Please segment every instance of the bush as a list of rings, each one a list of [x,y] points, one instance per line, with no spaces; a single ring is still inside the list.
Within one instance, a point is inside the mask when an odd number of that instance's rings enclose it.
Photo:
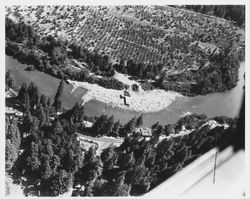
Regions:
[[[137,84],[133,84],[132,86],[132,90],[137,92],[139,89],[138,85]]]

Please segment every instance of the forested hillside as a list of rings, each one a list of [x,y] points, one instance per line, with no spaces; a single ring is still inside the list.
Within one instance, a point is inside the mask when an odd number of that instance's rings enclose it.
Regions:
[[[23,113],[21,117],[14,114],[6,114],[6,171],[12,174],[13,181],[23,184],[25,195],[56,196],[72,191],[72,196],[124,196],[131,195],[136,196],[144,194],[200,156],[217,145],[222,149],[229,144],[238,120],[225,117],[208,118],[204,115],[192,115],[183,117],[175,124],[167,124],[163,126],[156,122],[151,128],[152,136],[148,141],[136,130],[143,124],[143,117],[133,118],[127,123],[123,125],[104,115],[92,119],[93,127],[85,127],[83,120],[91,119],[84,112],[84,108],[77,104],[69,110],[63,110],[60,106],[60,96],[63,91],[63,81],[61,81],[55,98],[53,102],[44,95],[40,95],[36,86],[32,83],[28,86],[23,84],[16,97],[6,98],[6,105],[14,107]],[[110,145],[98,155],[94,146],[87,150],[78,138],[79,134],[86,134],[90,136],[107,136],[122,137],[125,141],[119,146]]]
[[[244,26],[245,24],[245,6],[243,5],[187,5],[183,7],[189,9],[196,11],[194,12],[199,12],[203,14],[213,15],[218,17],[227,19],[228,20],[232,20],[236,22],[238,26]]]
[[[58,78],[70,79],[80,81],[86,81],[90,83],[96,83],[106,88],[121,90],[128,86],[113,77],[115,70],[127,74],[137,79],[141,84],[144,90],[156,88],[178,91],[186,95],[202,95],[214,92],[222,92],[232,88],[237,84],[239,64],[245,57],[245,45],[242,43],[240,34],[234,36],[232,31],[223,33],[227,37],[227,41],[216,41],[218,37],[212,37],[207,35],[197,36],[202,42],[191,43],[181,42],[181,46],[194,55],[190,60],[195,58],[198,54],[199,58],[195,61],[204,62],[196,69],[184,69],[184,62],[174,69],[181,72],[168,72],[164,64],[150,65],[143,63],[137,63],[131,59],[127,60],[123,59],[118,63],[114,64],[109,61],[111,57],[105,54],[100,54],[95,51],[91,51],[74,43],[70,44],[66,41],[61,39],[57,39],[51,35],[44,37],[39,36],[34,30],[32,26],[22,23],[16,23],[6,17],[6,54],[12,56],[22,62],[34,66],[26,70],[31,70],[35,69],[42,71]],[[206,40],[216,42],[221,42],[221,47],[218,53],[215,47],[213,52],[207,53],[200,49],[202,45],[205,45]],[[172,45],[180,47],[179,43],[181,38],[174,40],[169,38]],[[179,57],[180,62],[187,60]],[[226,31],[221,27],[221,32]],[[171,64],[167,61],[167,65]],[[100,79],[99,75],[103,76]],[[208,61],[206,64],[204,60]]]

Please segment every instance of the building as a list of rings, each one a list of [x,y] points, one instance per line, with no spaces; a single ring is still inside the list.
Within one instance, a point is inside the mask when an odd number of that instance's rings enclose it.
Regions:
[[[130,95],[129,91],[125,90],[124,91],[124,96],[126,96],[130,97]]]
[[[147,128],[137,128],[135,129],[135,133],[139,133],[146,141],[150,140],[152,136],[152,130],[150,128],[146,127]]]
[[[84,127],[89,128],[91,128],[93,125],[93,123],[85,120],[83,121]]]

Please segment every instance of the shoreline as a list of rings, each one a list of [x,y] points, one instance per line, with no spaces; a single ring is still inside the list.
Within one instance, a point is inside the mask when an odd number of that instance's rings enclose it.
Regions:
[[[137,92],[130,91],[130,97],[126,97],[127,102],[130,106],[124,105],[123,99],[120,98],[120,95],[123,95],[123,90],[106,89],[96,84],[92,84],[85,82],[80,82],[68,80],[73,87],[71,94],[78,88],[83,88],[88,90],[82,97],[82,105],[92,100],[96,100],[104,103],[114,108],[117,107],[124,110],[139,112],[145,113],[158,112],[163,110],[167,108],[174,101],[178,98],[182,97],[182,95],[172,91],[165,91],[160,89],[156,89],[149,91],[145,91],[141,89]]]

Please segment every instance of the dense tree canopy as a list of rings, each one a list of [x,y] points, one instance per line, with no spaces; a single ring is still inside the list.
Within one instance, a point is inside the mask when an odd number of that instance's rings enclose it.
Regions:
[[[5,81],[6,89],[11,88],[15,88],[16,84],[15,86],[15,79],[13,75],[10,70],[8,70],[5,75]]]
[[[245,55],[244,51],[244,47],[238,34],[230,35],[223,37],[220,41],[216,41],[222,36],[218,33],[233,34],[228,29],[220,26],[216,26],[216,30],[210,30],[206,33],[198,30],[193,34],[193,40],[183,38],[179,36],[173,37],[166,37],[165,42],[172,47],[163,51],[171,53],[165,63],[151,64],[139,63],[132,59],[125,60],[121,58],[120,62],[113,65],[107,55],[99,54],[95,51],[91,52],[86,49],[77,43],[73,43],[69,45],[66,41],[49,36],[42,38],[36,35],[32,27],[23,23],[15,23],[6,17],[6,53],[16,58],[23,63],[34,65],[36,69],[42,71],[59,78],[70,79],[80,81],[86,81],[91,83],[95,83],[106,88],[121,90],[127,86],[113,77],[114,73],[114,69],[120,72],[125,73],[142,80],[142,88],[146,90],[157,88],[177,91],[189,96],[217,92],[222,92],[232,88],[236,85],[238,78],[238,74],[239,62],[244,60]],[[207,13],[212,12],[219,16],[229,18],[234,20],[238,19],[237,23],[242,25],[244,22],[245,10],[244,6],[187,6],[188,9],[197,9],[197,11]],[[215,44],[221,49],[219,53],[207,53],[197,47],[200,45],[193,45],[194,43]],[[169,68],[172,64],[177,71],[188,64],[193,66],[195,62],[200,66],[197,70],[186,70],[172,74],[165,69]],[[84,63],[84,67],[79,68],[77,64],[70,58],[78,59],[77,63]],[[191,53],[198,58],[181,57],[184,54]],[[103,76],[101,79],[90,75],[90,72]],[[77,67],[81,70],[75,70],[69,67],[69,64]],[[133,90],[137,91],[136,85],[133,85]],[[66,51],[69,47],[72,51]],[[213,31],[213,36],[209,35]],[[149,83],[148,79],[153,80]]]
[[[167,90],[175,90],[192,94],[205,94],[211,92],[224,90],[233,87],[237,81],[237,73],[239,62],[243,57],[240,52],[232,51],[234,45],[229,42],[225,42],[226,47],[218,54],[205,55],[199,50],[190,48],[202,58],[207,58],[210,63],[209,67],[205,67],[205,63],[201,64],[200,70],[171,75],[164,73],[164,64],[155,65],[140,63],[130,60],[126,61],[121,58],[120,63],[112,65],[108,56],[89,51],[76,43],[69,45],[63,41],[50,36],[42,38],[36,35],[32,27],[23,23],[15,23],[6,17],[6,53],[11,55],[21,60],[25,63],[34,65],[36,69],[46,72],[61,79],[52,104],[51,99],[39,93],[37,86],[33,83],[28,85],[24,83],[19,90],[17,97],[13,99],[24,115],[19,118],[6,116],[6,145],[5,158],[6,171],[13,171],[19,180],[22,176],[27,179],[25,184],[26,188],[32,185],[39,191],[41,196],[58,196],[65,193],[71,188],[78,185],[82,187],[72,195],[81,196],[126,196],[131,195],[135,196],[142,195],[155,187],[191,162],[217,145],[222,148],[231,143],[232,135],[236,127],[236,120],[225,117],[208,118],[204,115],[193,114],[182,118],[174,124],[161,125],[157,121],[150,129],[153,135],[146,139],[141,132],[143,124],[143,116],[131,118],[127,123],[123,124],[119,121],[115,121],[113,116],[102,115],[90,119],[94,122],[92,127],[85,127],[84,122],[87,117],[82,106],[77,103],[69,110],[63,110],[61,98],[63,94],[64,81],[68,78],[75,80],[96,83],[107,88],[124,89],[125,85],[110,76],[114,75],[114,70],[131,75],[144,81],[143,89],[160,88]],[[205,7],[189,7],[205,14],[212,12],[221,17],[226,17],[230,10],[232,20],[236,13],[242,18],[241,7]],[[124,139],[123,143],[119,146],[111,145],[101,151],[99,145],[93,141],[79,141],[81,134],[92,136],[99,140],[103,136],[112,136]],[[169,60],[173,55],[177,59],[182,59],[180,54],[188,49],[190,41],[186,43],[178,37],[165,38],[173,46],[183,43],[182,48],[176,55],[170,54]],[[87,69],[81,69],[77,72],[68,69],[69,57],[82,61]],[[9,70],[6,74],[6,86],[13,87],[14,81]],[[194,32],[196,38],[205,42],[207,38],[200,33]],[[101,79],[90,76],[88,72],[108,76]],[[207,122],[214,119],[218,125],[212,129]],[[190,130],[186,135],[177,136],[183,129]],[[193,84],[185,84],[186,81],[193,82]],[[195,61],[202,63],[202,59]],[[154,80],[149,82],[145,79]],[[170,65],[171,61],[165,64]],[[61,110],[61,114],[56,113]],[[69,47],[72,51],[68,52]],[[228,124],[229,128],[224,127]]]
[[[175,124],[168,124],[164,127],[156,122],[152,127],[153,136],[150,140],[146,141],[141,134],[135,133],[135,128],[140,128],[143,122],[143,117],[133,118],[125,124],[121,124],[119,121],[115,122],[113,116],[109,117],[102,115],[96,118],[93,127],[86,128],[82,124],[83,119],[85,119],[84,108],[77,103],[70,109],[57,116],[54,113],[55,119],[48,119],[53,112],[49,104],[46,96],[40,95],[34,84],[27,85],[23,84],[16,99],[18,103],[22,104],[25,113],[19,126],[16,118],[6,118],[6,170],[8,171],[19,167],[19,175],[27,179],[27,184],[35,186],[42,196],[57,196],[63,194],[76,185],[86,187],[83,189],[75,189],[72,194],[76,196],[125,196],[132,195],[136,196],[144,194],[197,158],[212,148],[220,142],[220,148],[227,146],[231,141],[231,136],[236,127],[236,120],[224,117],[217,117],[213,119],[220,124],[212,130],[206,122],[209,120],[205,115],[189,115],[182,118]],[[111,145],[105,149],[98,155],[97,152],[98,147],[92,146],[88,150],[80,144],[75,133],[76,132],[90,134],[94,136],[112,135],[124,137],[123,143],[119,146]],[[164,138],[161,142],[158,138],[162,135],[177,134],[183,126],[187,129],[191,129],[192,133],[179,137]],[[228,124],[231,126],[226,129],[221,125]],[[24,151],[18,156],[20,147]]]
[[[52,105],[55,109],[55,111],[59,111],[61,108],[62,104],[61,99],[63,91],[64,85],[64,81],[62,78],[61,80],[58,87],[54,100],[54,103]]]
[[[232,20],[236,22],[239,26],[241,26],[245,24],[245,6],[243,5],[188,5],[184,8],[195,10],[193,11],[199,12],[204,14],[213,15],[223,18]]]
[[[17,118],[13,117],[6,117],[5,122],[5,140],[6,144],[5,153],[5,166],[6,170],[10,170],[18,157],[19,148],[21,143],[21,137],[20,132],[18,127]]]

